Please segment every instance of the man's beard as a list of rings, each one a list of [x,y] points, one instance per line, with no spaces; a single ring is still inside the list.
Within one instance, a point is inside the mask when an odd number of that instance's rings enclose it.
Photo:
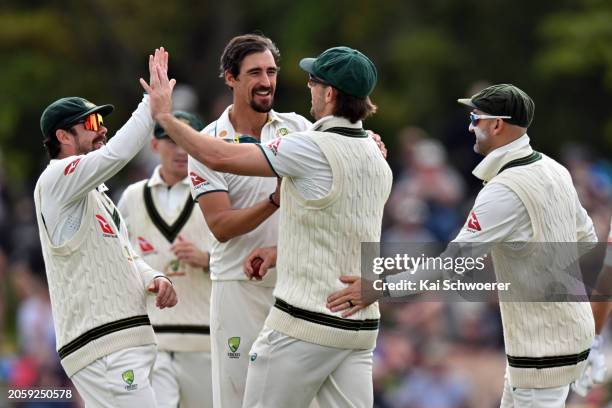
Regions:
[[[274,106],[274,94],[271,88],[269,88],[270,92],[270,103],[265,104],[262,104],[255,102],[256,95],[255,92],[258,91],[269,90],[267,89],[257,89],[253,90],[253,94],[251,98],[251,109],[252,109],[256,112],[263,113],[267,113],[271,111],[273,104]]]
[[[99,136],[92,140],[90,145],[83,148],[79,145],[79,154],[87,154],[92,152],[101,148],[106,144],[107,140],[106,136]]]
[[[261,113],[267,113],[272,109],[273,103],[273,98],[270,103],[265,105],[259,104],[252,100],[250,104],[251,108],[255,111]]]

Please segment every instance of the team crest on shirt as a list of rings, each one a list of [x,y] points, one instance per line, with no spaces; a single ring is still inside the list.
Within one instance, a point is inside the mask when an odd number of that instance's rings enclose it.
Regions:
[[[106,237],[117,238],[117,234],[114,232],[112,227],[106,220],[103,216],[99,214],[95,214],[95,217],[101,229],[103,236]]]
[[[75,171],[77,166],[79,163],[81,159],[82,158],[78,158],[71,162],[66,166],[64,170],[64,174],[65,176],[71,174]]]
[[[176,258],[172,260],[164,267],[164,274],[168,277],[185,276],[186,274],[185,272],[180,270],[180,266],[181,264],[179,259]]]
[[[193,171],[189,173],[189,174],[193,187],[196,187],[202,184],[209,184],[208,181],[203,178],[194,172]]]
[[[469,218],[467,223],[467,227],[468,231],[473,232],[477,232],[482,230],[480,224],[474,211],[472,211]]]
[[[151,243],[147,241],[144,237],[138,235],[137,239],[139,246],[141,255],[148,255],[157,253],[157,252]]]
[[[267,145],[274,155],[277,155],[278,153],[279,146],[282,140],[280,137],[278,137],[268,143]]]
[[[236,359],[240,358],[241,353],[238,352],[241,340],[241,338],[239,337],[231,337],[229,338],[228,339],[228,344],[230,351],[231,352],[227,353],[228,357],[231,358]]]
[[[127,384],[124,388],[128,391],[131,391],[137,389],[138,385],[139,384],[134,384],[135,377],[134,373],[132,369],[131,369],[122,373],[122,377],[123,381]]]
[[[283,127],[283,128],[278,129],[276,133],[277,137],[279,137],[287,135],[289,132],[289,130],[288,129]]]

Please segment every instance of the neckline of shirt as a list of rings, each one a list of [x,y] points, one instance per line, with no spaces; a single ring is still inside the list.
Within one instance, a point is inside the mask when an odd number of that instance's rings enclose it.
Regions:
[[[472,173],[475,177],[487,182],[497,175],[503,166],[513,160],[527,156],[533,153],[533,150],[530,145],[530,139],[526,132],[525,134],[512,142],[498,148],[486,155],[483,159],[474,169]]]
[[[321,118],[312,125],[311,130],[316,131],[324,131],[331,128],[338,127],[342,127],[356,129],[362,129],[362,121],[358,121],[355,123],[351,123],[348,119],[331,115]]]

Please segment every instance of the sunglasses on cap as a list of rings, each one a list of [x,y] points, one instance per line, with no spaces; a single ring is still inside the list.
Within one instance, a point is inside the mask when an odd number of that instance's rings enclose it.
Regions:
[[[103,118],[101,114],[97,113],[92,113],[84,118],[84,119],[74,124],[83,124],[86,130],[93,131],[97,132],[103,125]]]
[[[488,115],[481,115],[470,112],[469,116],[470,122],[473,127],[477,126],[479,120],[482,119],[509,119],[512,117],[510,116]]]
[[[330,86],[328,83],[317,77],[311,74],[309,74],[308,84],[311,88],[312,87],[318,84],[324,86]]]

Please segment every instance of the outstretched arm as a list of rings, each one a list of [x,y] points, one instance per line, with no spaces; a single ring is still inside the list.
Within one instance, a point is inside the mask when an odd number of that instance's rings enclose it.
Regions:
[[[191,156],[213,170],[242,175],[272,177],[276,176],[259,148],[254,144],[232,144],[201,134],[186,124],[175,118],[172,113],[171,84],[162,69],[158,67],[159,75],[149,84],[141,80],[142,87],[150,94],[156,92],[157,98],[151,97],[151,109],[154,119],[166,130],[167,134]]]

